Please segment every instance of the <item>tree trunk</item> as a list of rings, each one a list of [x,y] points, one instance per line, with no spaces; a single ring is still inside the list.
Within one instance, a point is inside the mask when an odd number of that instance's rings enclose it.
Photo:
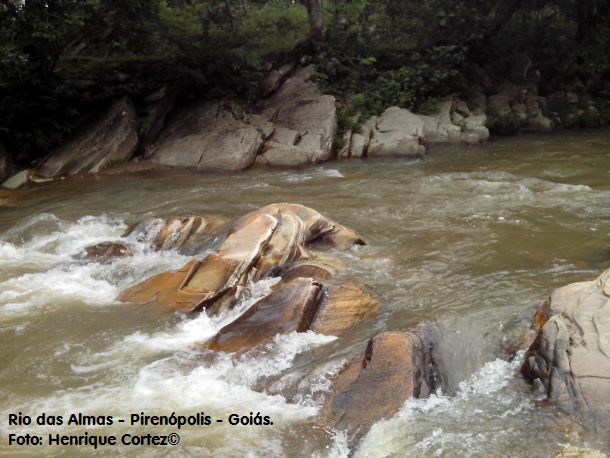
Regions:
[[[321,3],[321,0],[299,0],[306,8],[308,14],[310,31],[310,40],[314,43],[318,43],[324,41],[326,38],[326,29],[324,25],[323,14]]]

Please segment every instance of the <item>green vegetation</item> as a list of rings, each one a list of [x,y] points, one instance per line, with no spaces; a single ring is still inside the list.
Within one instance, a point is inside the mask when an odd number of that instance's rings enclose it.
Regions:
[[[212,98],[233,98],[246,105],[258,99],[260,81],[269,69],[288,61],[305,60],[317,64],[316,79],[325,91],[336,95],[340,101],[340,129],[354,128],[357,120],[394,105],[432,113],[441,97],[454,92],[467,97],[474,86],[486,91],[481,71],[494,83],[510,78],[519,85],[535,74],[540,86],[554,92],[565,82],[577,81],[605,107],[610,95],[610,0],[426,0],[419,2],[396,0],[217,0],[0,0],[0,141],[24,162],[43,156],[98,108],[120,94],[129,94],[140,106],[147,95],[165,85],[181,85],[185,93]],[[498,133],[513,133],[521,121],[490,115],[490,125]],[[589,110],[574,123],[592,125],[608,121],[608,108],[601,108],[598,118]],[[548,111],[566,111],[561,101],[552,101]]]

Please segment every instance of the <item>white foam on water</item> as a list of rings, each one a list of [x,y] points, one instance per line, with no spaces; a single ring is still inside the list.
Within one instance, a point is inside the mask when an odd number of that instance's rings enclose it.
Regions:
[[[57,303],[76,303],[98,305],[104,305],[111,304],[118,292],[116,287],[103,280],[98,280],[92,277],[92,272],[96,270],[92,265],[78,266],[58,267],[39,273],[26,274],[0,283],[0,313],[23,312],[45,306],[51,306]],[[17,298],[19,302],[15,304]]]
[[[523,416],[534,407],[531,400],[509,385],[524,356],[521,354],[511,363],[499,359],[486,364],[467,380],[460,383],[456,396],[450,397],[438,392],[425,399],[408,399],[399,412],[391,419],[376,423],[362,441],[355,455],[361,457],[386,457],[395,454],[407,454],[413,456],[452,456],[464,454],[486,454],[493,450],[491,435],[495,441],[510,440],[510,422]],[[492,431],[489,425],[501,425],[506,422],[505,431]]]
[[[326,177],[333,178],[344,178],[344,176],[339,170],[335,169],[326,169],[323,168],[319,169],[319,175]]]
[[[347,458],[350,453],[350,449],[348,444],[347,435],[343,432],[335,432],[332,439],[331,445],[328,445],[326,450],[322,452],[314,454],[314,458]]]
[[[121,237],[127,227],[122,218],[105,216],[84,216],[73,222],[64,221],[50,214],[41,214],[18,225],[2,234],[0,242],[0,318],[12,318],[38,310],[43,311],[48,308],[82,306],[112,305],[119,291],[149,276],[163,271],[176,269],[191,259],[172,251],[154,252],[146,240],[138,241]],[[80,259],[85,247],[105,241],[122,241],[130,243],[134,248],[134,256],[115,259],[107,265]]]
[[[244,298],[232,309],[228,313],[217,316],[209,316],[205,313],[199,314],[196,318],[186,317],[171,330],[148,334],[138,332],[127,337],[116,346],[119,348],[139,346],[141,351],[155,352],[164,351],[176,351],[184,349],[197,343],[205,342],[211,338],[223,327],[229,324],[240,316],[246,310],[257,301],[271,292],[271,287],[278,282],[280,277],[263,279],[249,286],[244,293]]]

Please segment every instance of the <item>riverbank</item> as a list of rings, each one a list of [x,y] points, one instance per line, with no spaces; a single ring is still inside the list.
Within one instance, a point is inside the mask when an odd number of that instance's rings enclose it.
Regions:
[[[389,157],[422,158],[438,144],[479,144],[488,140],[492,131],[514,135],[524,132],[550,132],[557,129],[602,126],[606,121],[604,110],[580,87],[570,87],[577,92],[559,91],[548,97],[539,97],[537,85],[520,86],[505,82],[494,86],[499,93],[487,96],[480,85],[474,84],[467,103],[454,95],[430,105],[428,114],[418,114],[400,107],[389,107],[380,114],[365,119],[357,113],[348,118],[341,102],[331,96],[322,94],[315,81],[315,67],[294,64],[271,72],[263,83],[264,96],[246,110],[235,103],[195,98],[187,103],[180,95],[181,89],[165,86],[146,96],[138,106],[129,96],[117,99],[99,113],[91,116],[67,142],[52,151],[34,167],[16,172],[8,152],[0,148],[0,174],[5,177],[2,187],[13,189],[29,183],[38,183],[71,175],[99,174],[106,171],[161,169],[165,166],[178,166],[217,171],[241,171],[254,167],[293,167],[339,159]]]

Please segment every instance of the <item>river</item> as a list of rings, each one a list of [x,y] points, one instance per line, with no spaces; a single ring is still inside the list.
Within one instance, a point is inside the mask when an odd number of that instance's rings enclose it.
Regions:
[[[124,447],[120,451],[131,455],[256,456],[310,456],[318,444],[305,425],[316,413],[336,371],[378,331],[404,328],[424,320],[439,325],[453,354],[448,387],[425,400],[408,401],[396,417],[376,424],[354,453],[362,457],[412,456],[551,456],[567,444],[610,450],[607,432],[571,420],[542,403],[514,373],[520,361],[507,362],[502,341],[529,320],[535,303],[561,285],[594,278],[610,265],[610,129],[502,139],[475,147],[437,147],[422,161],[393,159],[333,162],[296,170],[255,169],[238,174],[207,174],[188,169],[63,180],[0,195],[12,204],[0,207],[0,414],[2,434],[0,453],[15,452],[6,445],[6,418],[10,412],[67,414],[73,412],[124,417],[131,413],[189,414],[203,411],[215,417],[261,412],[274,418],[274,427],[260,428],[216,424],[203,428],[183,427],[180,447],[147,449]],[[237,310],[221,317],[164,315],[115,300],[121,290],[154,274],[177,268],[192,258],[173,252],[154,252],[141,242],[134,256],[99,265],[78,258],[84,247],[100,241],[120,240],[127,227],[145,217],[184,214],[217,215],[230,220],[273,201],[302,203],[359,232],[369,244],[337,254],[344,266],[338,278],[363,285],[381,300],[379,315],[341,339],[306,333],[277,337],[263,355],[233,359],[223,356],[213,358],[197,347],[237,314]],[[258,391],[262,383],[294,370],[313,376],[314,383],[289,402],[280,395],[268,395]],[[328,446],[316,451],[319,456],[345,456],[350,452],[340,431]],[[242,309],[266,292],[274,280],[265,280],[255,285]],[[77,449],[31,448],[32,454],[74,454]],[[116,424],[89,431],[122,433],[134,428]],[[84,427],[61,426],[61,433],[83,433]],[[11,426],[7,432],[32,432],[32,427]],[[33,430],[51,433],[59,428],[47,425]]]

